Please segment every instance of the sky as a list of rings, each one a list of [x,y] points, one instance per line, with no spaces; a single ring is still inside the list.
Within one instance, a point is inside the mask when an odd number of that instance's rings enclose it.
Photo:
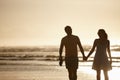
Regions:
[[[119,45],[120,43],[120,0],[0,0],[0,46],[31,46],[50,45],[59,45],[62,37],[63,37],[67,34],[64,31],[64,27],[67,25],[71,26],[73,31],[73,34],[78,36],[79,37],[82,44],[83,45],[92,45],[94,40],[94,39],[98,38],[97,33],[98,29],[104,28],[107,33],[112,46],[113,45]]]

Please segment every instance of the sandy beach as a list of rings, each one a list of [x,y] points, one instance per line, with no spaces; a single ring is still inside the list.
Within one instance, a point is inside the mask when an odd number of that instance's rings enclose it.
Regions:
[[[54,67],[57,69],[53,70],[51,67],[51,70],[46,70],[48,69],[44,70],[39,70],[37,71],[36,69],[32,70],[28,70],[28,67],[27,70],[22,71],[18,70],[0,71],[0,80],[68,80],[67,71],[64,67],[59,67],[61,68],[57,67]],[[96,80],[93,78],[95,77],[90,74],[88,74],[80,70],[78,72],[78,80]],[[27,67],[29,66],[24,66]]]
[[[56,64],[58,64],[57,61],[55,62],[39,62],[35,64],[32,64],[31,63],[31,62],[28,62],[25,63],[21,65],[22,64],[12,65],[1,65],[0,68],[0,80],[69,80],[68,77],[67,71],[64,65],[61,67]],[[95,71],[91,69],[91,66],[79,66],[78,73],[77,71],[78,76],[78,80],[96,80],[96,76],[95,78],[96,74]],[[110,72],[109,74],[110,78],[110,80],[119,80],[120,68],[118,67],[113,67],[113,68]],[[100,74],[102,75],[102,79],[100,80],[104,80],[103,75],[104,74]],[[41,63],[46,63],[45,65],[41,65]],[[30,63],[30,64],[32,65],[30,65],[26,63]],[[32,62],[33,63],[35,63],[36,62]],[[53,64],[55,65],[50,65]]]

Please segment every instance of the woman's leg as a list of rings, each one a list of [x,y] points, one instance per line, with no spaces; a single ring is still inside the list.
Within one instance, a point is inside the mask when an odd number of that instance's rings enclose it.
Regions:
[[[101,75],[100,77],[101,73],[101,70],[97,70],[97,80],[100,80]]]
[[[109,80],[108,75],[108,70],[104,70],[103,69],[104,73],[105,80]]]

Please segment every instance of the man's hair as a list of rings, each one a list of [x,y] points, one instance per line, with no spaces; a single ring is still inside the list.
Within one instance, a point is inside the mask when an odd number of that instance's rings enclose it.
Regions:
[[[65,28],[65,32],[67,33],[71,31],[72,31],[71,26],[66,26]]]

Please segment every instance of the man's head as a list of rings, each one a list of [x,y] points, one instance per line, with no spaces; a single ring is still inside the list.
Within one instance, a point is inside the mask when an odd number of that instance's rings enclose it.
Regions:
[[[65,33],[66,31],[67,35],[71,35],[72,34],[72,30],[70,26],[66,26],[65,29]]]

